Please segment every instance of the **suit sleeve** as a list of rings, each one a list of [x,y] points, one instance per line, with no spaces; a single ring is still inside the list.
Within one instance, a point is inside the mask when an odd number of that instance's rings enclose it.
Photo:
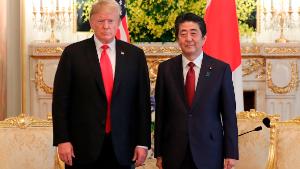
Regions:
[[[71,75],[71,57],[69,53],[68,48],[66,48],[63,52],[63,53],[59,62],[54,81],[53,100],[52,105],[53,127],[53,145],[56,146],[60,143],[67,142],[69,141],[68,122],[68,115],[70,107],[69,105],[70,101],[70,97]]]
[[[236,110],[236,106],[235,97],[232,79],[232,74],[229,65],[226,65],[226,66],[223,78],[222,91],[221,97],[222,107],[223,108],[222,113],[222,117],[224,132],[224,157],[226,158],[237,159],[239,158],[238,149],[238,131],[237,127]]]
[[[154,157],[161,157],[162,155],[162,138],[163,124],[164,106],[164,83],[161,65],[161,63],[158,68],[157,78],[156,82],[155,91],[155,128],[154,139],[155,137],[154,144]]]
[[[139,51],[140,59],[140,65],[139,63],[140,69],[139,74],[138,95],[138,100],[137,104],[138,108],[138,116],[137,114],[138,120],[137,119],[138,124],[137,129],[138,130],[137,139],[137,145],[146,146],[149,148],[151,147],[151,116],[150,95],[150,82],[149,77],[148,68],[145,55],[143,51],[141,50]]]

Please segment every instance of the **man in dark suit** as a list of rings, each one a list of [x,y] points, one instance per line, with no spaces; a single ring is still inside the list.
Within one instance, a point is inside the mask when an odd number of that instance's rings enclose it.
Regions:
[[[148,69],[144,53],[141,49],[122,41],[114,39],[120,22],[120,6],[113,0],[99,0],[92,7],[90,18],[90,23],[91,27],[94,31],[94,37],[72,44],[65,48],[60,60],[55,77],[53,97],[53,119],[54,145],[58,147],[58,152],[61,159],[66,164],[66,168],[81,169],[128,169],[133,167],[133,161],[135,161],[135,166],[139,166],[143,164],[147,155],[147,149],[150,148],[150,124],[151,120],[150,105],[150,90]]]
[[[206,28],[205,24],[202,18],[192,13],[187,13],[177,17],[175,23],[175,29],[177,41],[182,51],[182,54],[164,62],[159,65],[155,93],[156,105],[155,128],[155,156],[157,159],[157,166],[161,169],[229,169],[233,167],[238,156],[238,149],[237,128],[235,106],[235,100],[231,72],[229,65],[209,56],[202,51],[202,46],[205,40]]]

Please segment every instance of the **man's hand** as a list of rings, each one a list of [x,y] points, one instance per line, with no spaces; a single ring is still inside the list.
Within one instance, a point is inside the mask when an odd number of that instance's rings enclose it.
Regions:
[[[163,169],[162,164],[162,157],[158,157],[156,158],[157,160],[156,165],[159,169]]]
[[[135,161],[135,166],[138,167],[143,165],[146,159],[148,151],[147,149],[140,147],[136,147],[134,152],[134,156],[132,160]]]
[[[64,142],[66,143],[62,143],[58,144],[58,150],[59,158],[66,164],[70,166],[72,166],[72,157],[75,157],[72,144],[69,142]]]
[[[225,159],[224,162],[224,169],[231,169],[235,166],[236,160],[234,159]]]

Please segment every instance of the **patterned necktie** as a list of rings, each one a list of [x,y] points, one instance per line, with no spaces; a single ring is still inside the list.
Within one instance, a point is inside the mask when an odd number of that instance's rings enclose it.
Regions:
[[[195,92],[195,72],[193,68],[196,65],[192,62],[190,62],[189,64],[188,62],[189,69],[186,76],[185,90],[186,94],[186,99],[189,106],[190,107],[191,107],[193,100]]]
[[[111,102],[113,86],[113,75],[112,66],[109,57],[107,53],[107,49],[110,47],[108,45],[104,45],[100,48],[102,48],[102,51],[100,60],[100,64],[102,75],[104,85],[107,101],[107,107],[106,122],[105,131],[106,133],[110,133],[111,129]]]

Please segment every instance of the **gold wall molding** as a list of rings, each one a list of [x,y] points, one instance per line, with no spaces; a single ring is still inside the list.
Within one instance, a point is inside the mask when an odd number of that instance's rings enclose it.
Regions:
[[[69,45],[68,43],[46,43],[38,41],[35,41],[30,44],[30,55],[33,56],[61,56],[62,53],[65,47]]]
[[[277,86],[273,83],[272,78],[271,71],[272,73],[272,67],[271,63],[268,63],[267,66],[267,74],[266,81],[268,88],[270,88],[271,89],[273,93],[278,94],[284,94],[289,93],[297,88],[298,82],[298,76],[297,63],[293,62],[294,63],[290,63],[291,69],[291,79],[288,85],[281,87]]]
[[[300,51],[299,47],[265,47],[264,50],[265,53],[270,54],[296,54],[300,52]]]
[[[294,44],[295,43],[280,45],[273,43],[241,43],[241,52],[244,58],[245,57],[254,55],[257,56],[267,57],[271,54],[279,55],[277,54],[292,56],[290,55],[300,54],[300,48],[298,43]],[[147,56],[152,55],[168,55],[173,56],[177,55],[181,53],[181,51],[176,42],[169,42],[165,43],[157,42],[150,43],[133,43],[137,46],[144,50],[144,51]],[[61,43],[56,45],[52,44],[48,44],[35,42],[31,46],[31,56],[60,56],[63,50],[68,44]]]
[[[4,121],[0,121],[0,128],[16,128],[25,129],[28,127],[51,127],[52,125],[52,118],[48,118],[47,120],[43,120],[29,116],[26,114],[22,113],[18,115],[18,116],[5,119]]]
[[[251,74],[255,72],[257,72],[256,78],[259,79],[261,79],[265,74],[265,59],[261,58],[255,58],[253,59],[247,59],[246,61],[242,66],[243,77],[244,77]]]
[[[296,118],[289,120],[286,122],[299,123],[300,125],[300,117],[296,117]]]
[[[41,55],[38,55],[34,56],[30,56],[35,59],[46,60],[59,60],[60,59],[60,55],[47,55],[49,56]]]
[[[300,54],[300,49],[299,44],[287,44],[281,45],[270,43],[241,43],[241,49],[242,57],[256,56],[256,57],[260,56],[261,57],[268,57],[271,55],[275,55],[276,58],[279,54],[280,55],[287,57],[294,56],[298,57],[294,54]],[[134,44],[143,49],[146,55],[173,55],[173,56],[177,55],[181,53],[181,51],[176,42],[172,43],[163,43],[157,42],[159,43],[140,43]]]
[[[250,54],[260,54],[261,52],[261,50],[259,46],[255,45],[251,45],[247,46],[241,46],[241,53],[245,55]]]
[[[247,119],[258,120],[260,121],[266,117],[269,117],[271,121],[279,121],[280,116],[276,114],[275,115],[271,115],[264,112],[257,111],[254,109],[250,109],[250,111],[246,111],[240,112],[237,114],[237,118],[240,119]]]
[[[62,54],[63,48],[61,47],[38,47],[33,50],[33,55],[56,55],[60,56]]]
[[[177,43],[165,43],[167,44],[161,43],[137,43],[136,45],[142,49],[144,49],[143,50],[147,56],[156,55],[167,55],[174,56],[180,54],[181,52],[180,48],[177,45]]]
[[[47,94],[52,94],[53,92],[53,87],[48,86],[44,81],[43,77],[44,75],[44,64],[40,62],[39,61],[36,65],[35,79],[36,89],[38,90],[40,89]]]

